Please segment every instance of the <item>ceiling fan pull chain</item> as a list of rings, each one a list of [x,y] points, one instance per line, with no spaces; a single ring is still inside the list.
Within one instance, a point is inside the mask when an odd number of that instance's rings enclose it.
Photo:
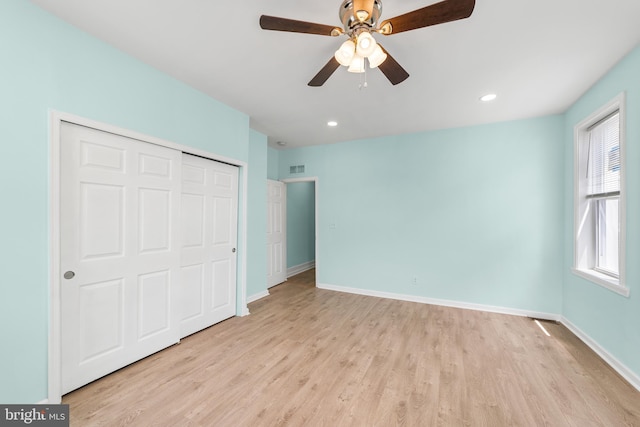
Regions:
[[[365,89],[368,87],[367,78],[367,63],[368,59],[366,58],[363,60],[365,61],[364,68],[363,79],[363,83],[360,84],[359,87],[360,90]]]

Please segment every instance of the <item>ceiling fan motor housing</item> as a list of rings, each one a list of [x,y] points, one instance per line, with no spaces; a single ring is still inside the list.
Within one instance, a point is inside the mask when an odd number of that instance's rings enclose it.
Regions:
[[[346,33],[352,33],[359,28],[375,28],[382,11],[382,4],[381,0],[344,0],[339,11],[339,16]]]

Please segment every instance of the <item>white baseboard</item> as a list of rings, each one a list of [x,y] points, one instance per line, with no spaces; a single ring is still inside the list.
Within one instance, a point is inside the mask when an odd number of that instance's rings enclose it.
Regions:
[[[635,388],[640,392],[640,377],[607,351],[588,335],[563,316],[560,321],[560,322],[589,347],[601,358]]]
[[[316,267],[315,266],[315,260],[314,260],[294,266],[287,269],[287,278],[301,273]]]
[[[268,290],[266,290],[255,294],[248,297],[247,298],[247,304],[254,302],[262,298],[269,296],[270,294]]]
[[[486,305],[439,299],[409,295],[392,293],[339,286],[318,283],[317,287],[323,289],[377,297],[412,302],[457,308],[520,316],[548,320],[557,321],[561,321],[561,316],[557,314],[495,306]]]

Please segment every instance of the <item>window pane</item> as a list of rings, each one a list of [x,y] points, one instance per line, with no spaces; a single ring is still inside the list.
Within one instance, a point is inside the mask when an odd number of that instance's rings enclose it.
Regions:
[[[588,194],[603,194],[620,190],[620,151],[619,147],[620,123],[618,112],[595,126],[589,132],[589,154],[588,175],[589,183]]]
[[[618,214],[619,198],[609,198],[605,199],[596,200],[597,218],[597,267],[602,270],[618,275],[619,273],[618,262],[619,240],[619,218]]]

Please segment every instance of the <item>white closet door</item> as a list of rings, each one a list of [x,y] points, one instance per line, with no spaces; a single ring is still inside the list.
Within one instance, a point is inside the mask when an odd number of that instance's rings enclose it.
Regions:
[[[179,222],[181,155],[179,151],[72,124],[63,124],[61,132],[61,303],[61,355],[62,393],[68,392],[179,341],[178,277],[180,273]]]
[[[182,194],[181,287],[182,299],[181,336],[184,337],[235,315],[236,309],[237,222],[238,186],[238,168],[233,166],[190,155],[183,154],[182,169]]]
[[[267,199],[267,284],[270,287],[286,281],[286,185],[282,182],[271,180],[267,180],[267,187],[268,194]]]

